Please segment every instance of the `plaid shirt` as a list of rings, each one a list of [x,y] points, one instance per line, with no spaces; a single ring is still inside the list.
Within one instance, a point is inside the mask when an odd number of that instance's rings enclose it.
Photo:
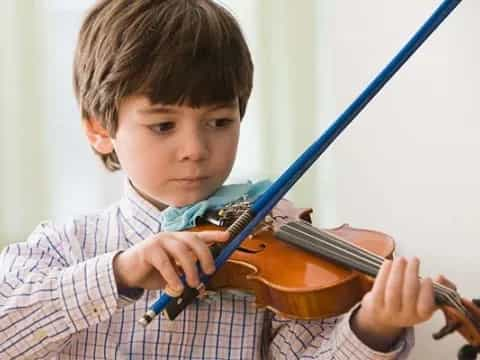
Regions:
[[[125,195],[119,203],[97,214],[76,218],[62,224],[46,223],[39,225],[26,242],[13,244],[4,249],[0,257],[0,359],[38,358],[79,359],[262,359],[267,352],[270,359],[405,359],[413,343],[411,332],[388,353],[379,353],[367,347],[352,332],[349,325],[350,312],[346,316],[316,321],[296,321],[280,319],[267,310],[255,308],[252,295],[221,291],[213,298],[196,302],[190,306],[173,322],[159,316],[145,329],[136,322],[159,295],[159,291],[148,291],[128,297],[118,294],[112,268],[112,260],[119,250],[125,249],[160,231],[159,210],[139,196],[127,182]]]

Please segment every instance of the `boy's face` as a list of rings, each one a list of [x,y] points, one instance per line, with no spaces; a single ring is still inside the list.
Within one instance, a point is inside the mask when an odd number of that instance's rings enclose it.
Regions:
[[[179,207],[191,204],[207,198],[225,181],[231,171],[235,158],[239,138],[240,116],[238,102],[194,108],[186,106],[166,106],[159,104],[152,105],[145,96],[133,96],[125,99],[120,105],[118,128],[115,138],[111,140],[122,167],[135,187],[145,198],[161,208],[167,205]]]

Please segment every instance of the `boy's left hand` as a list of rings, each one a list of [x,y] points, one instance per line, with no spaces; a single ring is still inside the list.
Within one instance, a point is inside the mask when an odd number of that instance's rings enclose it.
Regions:
[[[430,319],[437,307],[434,300],[433,281],[429,278],[419,279],[419,261],[417,257],[407,261],[403,256],[392,260],[385,260],[376,278],[371,291],[364,296],[359,309],[352,319],[352,329],[361,340],[372,348],[381,351],[388,351],[405,329]],[[443,277],[439,277],[437,281],[454,289],[454,285]]]

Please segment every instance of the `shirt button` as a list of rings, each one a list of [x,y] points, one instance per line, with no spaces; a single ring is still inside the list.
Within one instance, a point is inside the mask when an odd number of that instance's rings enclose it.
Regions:
[[[100,311],[98,307],[93,303],[88,305],[88,309],[89,315],[100,315]]]

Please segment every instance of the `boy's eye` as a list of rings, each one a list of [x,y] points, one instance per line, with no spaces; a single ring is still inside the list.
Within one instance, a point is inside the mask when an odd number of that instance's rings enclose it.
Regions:
[[[232,119],[226,118],[220,118],[216,119],[213,119],[208,122],[208,125],[215,128],[221,128],[229,126],[233,121]]]
[[[149,126],[149,128],[153,131],[157,133],[163,133],[167,132],[171,130],[175,127],[175,123],[173,122],[162,122],[164,123],[160,123]]]

